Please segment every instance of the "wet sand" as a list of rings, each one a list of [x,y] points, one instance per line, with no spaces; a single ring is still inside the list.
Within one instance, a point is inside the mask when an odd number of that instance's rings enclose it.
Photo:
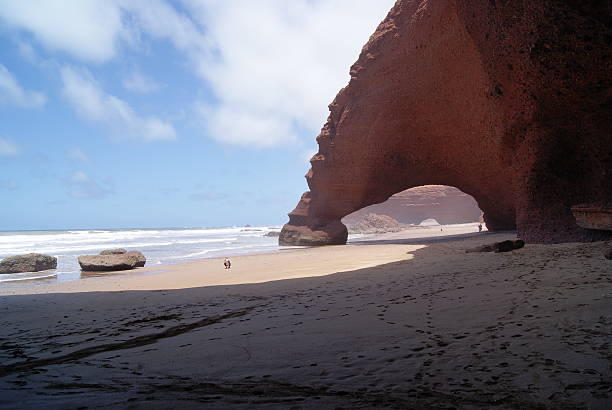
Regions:
[[[601,256],[601,244],[530,245],[511,253],[465,253],[465,248],[514,237],[510,234],[486,234],[464,237],[430,238],[383,238],[350,246],[326,247],[236,258],[232,270],[206,275],[209,287],[194,282],[218,260],[173,266],[162,272],[131,276],[124,274],[77,282],[81,288],[41,286],[36,293],[0,297],[2,317],[0,325],[0,406],[8,408],[39,407],[81,407],[330,408],[534,408],[579,408],[602,409],[611,408],[610,347],[612,299],[611,264]],[[227,284],[229,272],[242,280],[259,283],[236,285]],[[175,283],[174,289],[163,288],[161,279]],[[155,290],[135,290],[142,281]],[[308,276],[297,279],[272,279]]]

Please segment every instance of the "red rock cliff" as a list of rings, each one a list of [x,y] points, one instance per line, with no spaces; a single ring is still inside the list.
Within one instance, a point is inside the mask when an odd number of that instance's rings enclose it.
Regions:
[[[304,194],[281,233],[280,243],[308,245],[344,243],[348,232],[339,219],[363,207],[382,202],[397,192],[416,186],[434,184],[455,186],[476,199],[490,230],[517,228],[519,236],[529,242],[556,242],[594,239],[606,234],[577,227],[569,206],[577,203],[601,201],[612,197],[612,109],[610,85],[610,3],[569,0],[470,0],[398,1],[367,43],[350,71],[351,80],[330,105],[330,115],[318,138],[319,152],[313,157],[307,179],[310,190]]]

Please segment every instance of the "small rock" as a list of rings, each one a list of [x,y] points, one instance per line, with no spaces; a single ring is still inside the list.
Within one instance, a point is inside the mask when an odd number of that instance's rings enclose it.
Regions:
[[[265,237],[279,237],[280,235],[280,231],[270,231],[263,235]]]
[[[0,273],[2,274],[28,272],[36,272],[44,270],[53,269],[57,268],[57,258],[47,255],[35,253],[28,253],[30,254],[11,256],[4,259],[0,262]]]
[[[477,252],[497,252],[495,253],[503,252],[507,252],[522,248],[524,247],[525,243],[523,240],[517,239],[519,240],[508,240],[491,244],[483,245],[473,248],[466,250],[466,253]]]

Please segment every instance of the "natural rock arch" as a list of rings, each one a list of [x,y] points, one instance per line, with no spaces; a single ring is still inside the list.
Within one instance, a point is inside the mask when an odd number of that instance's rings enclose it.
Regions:
[[[399,0],[366,44],[350,72],[351,80],[330,105],[330,116],[317,139],[319,150],[306,177],[310,190],[303,195],[280,234],[280,244],[314,245],[346,243],[346,229],[339,219],[357,209],[383,201],[396,192],[425,184],[453,185],[476,199],[483,212],[490,230],[518,228],[518,235],[529,242],[554,242],[592,239],[605,234],[579,228],[570,212],[570,205],[612,198],[612,124],[609,99],[610,79],[608,44],[611,33],[603,19],[610,15],[609,4],[587,5],[572,1],[513,1],[465,0],[414,1]]]

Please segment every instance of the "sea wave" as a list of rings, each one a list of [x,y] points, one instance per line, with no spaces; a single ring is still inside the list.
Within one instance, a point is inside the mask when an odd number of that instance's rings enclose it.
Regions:
[[[47,273],[47,274],[35,276],[31,276],[9,277],[4,277],[7,275],[0,275],[0,283],[5,282],[25,281],[26,280],[35,280],[47,278],[55,277],[59,274],[57,273]],[[27,274],[32,275],[32,272]],[[18,274],[10,274],[13,275],[20,275]]]

